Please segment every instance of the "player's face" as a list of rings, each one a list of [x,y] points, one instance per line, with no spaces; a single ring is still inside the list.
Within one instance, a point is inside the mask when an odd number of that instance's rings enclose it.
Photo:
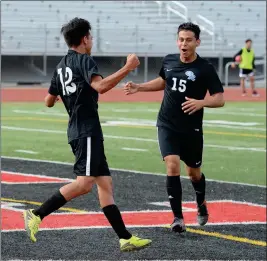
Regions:
[[[194,32],[185,30],[181,31],[180,31],[178,35],[177,44],[180,51],[180,56],[181,54],[184,58],[188,58],[194,55],[196,47],[199,46],[200,42],[200,39],[197,40],[195,36]]]
[[[247,49],[251,49],[252,43],[251,41],[248,41],[246,44]]]
[[[84,37],[84,41],[85,49],[87,54],[91,54],[91,50],[93,45],[93,38],[89,33],[89,35]]]

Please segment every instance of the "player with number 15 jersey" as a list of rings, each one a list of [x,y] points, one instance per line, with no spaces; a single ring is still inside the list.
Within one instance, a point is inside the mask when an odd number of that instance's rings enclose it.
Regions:
[[[203,108],[190,114],[185,113],[182,109],[182,104],[186,101],[186,97],[188,97],[199,100],[203,100],[205,97],[208,90],[210,95],[217,93],[223,92],[222,85],[214,68],[209,62],[198,55],[192,63],[184,63],[180,60],[180,56],[177,54],[170,54],[165,57],[162,64],[162,67],[159,74],[165,82],[164,96],[158,116],[157,125],[159,127],[165,127],[171,129],[176,132],[197,132],[202,133]]]
[[[162,66],[159,73],[159,77],[151,81],[145,83],[137,84],[130,82],[126,84],[124,88],[126,95],[133,94],[137,92],[159,91],[164,89],[164,94],[157,121],[159,146],[162,157],[165,162],[167,171],[167,177],[166,184],[168,196],[174,216],[173,222],[170,226],[172,231],[181,233],[186,230],[182,210],[182,190],[180,178],[180,163],[181,159],[185,163],[186,171],[191,181],[195,191],[198,211],[197,218],[199,225],[205,225],[208,221],[208,210],[205,198],[205,192],[206,188],[205,177],[201,170],[203,147],[203,134],[202,130],[203,114],[203,107],[210,107],[215,108],[224,106],[223,88],[218,76],[214,68],[208,61],[203,59],[196,53],[196,49],[200,44],[200,29],[198,25],[191,23],[185,23],[178,26],[177,37],[177,43],[180,53],[167,55],[163,60]],[[211,96],[206,96],[207,90]]]

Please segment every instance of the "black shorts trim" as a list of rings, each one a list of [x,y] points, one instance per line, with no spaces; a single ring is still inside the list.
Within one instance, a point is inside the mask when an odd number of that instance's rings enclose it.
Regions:
[[[253,69],[246,69],[240,68],[239,77],[241,78],[245,78],[249,76],[249,77],[254,76],[254,72]]]
[[[110,172],[108,164],[105,156],[103,140],[99,138],[93,137],[86,137],[71,141],[70,145],[75,156],[74,173],[78,176],[110,176]]]
[[[199,168],[202,164],[203,144],[203,136],[202,132],[195,131],[191,132],[183,133],[175,132],[170,129],[163,127],[158,127],[158,141],[159,147],[163,160],[166,156],[173,155],[178,155],[183,162],[189,167],[195,168]]]

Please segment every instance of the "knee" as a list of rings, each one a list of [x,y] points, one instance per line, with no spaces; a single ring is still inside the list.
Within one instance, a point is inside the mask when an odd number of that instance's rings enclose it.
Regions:
[[[165,161],[166,161],[167,175],[170,176],[179,176],[180,174],[180,164],[178,159],[176,158],[167,158],[166,156]]]
[[[192,180],[190,181],[196,182],[200,180],[201,176],[201,172],[200,168],[193,168],[187,167],[187,173],[189,177]]]
[[[92,191],[93,184],[90,182],[77,182],[77,190],[78,190],[80,195],[86,194]]]

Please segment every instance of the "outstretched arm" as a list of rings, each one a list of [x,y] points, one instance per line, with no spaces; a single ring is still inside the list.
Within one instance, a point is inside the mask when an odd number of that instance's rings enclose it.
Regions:
[[[123,88],[126,95],[133,94],[137,92],[144,92],[159,91],[164,89],[165,87],[165,80],[160,77],[145,83],[137,84],[132,82],[128,82]]]
[[[103,80],[101,76],[97,75],[92,76],[91,85],[91,87],[95,89],[98,93],[102,94],[108,91],[113,88],[124,78],[128,75],[130,71],[134,70],[140,63],[138,58],[135,54],[131,54],[127,56],[127,61],[124,67],[123,67],[119,70],[113,74],[109,76],[104,79]]]

